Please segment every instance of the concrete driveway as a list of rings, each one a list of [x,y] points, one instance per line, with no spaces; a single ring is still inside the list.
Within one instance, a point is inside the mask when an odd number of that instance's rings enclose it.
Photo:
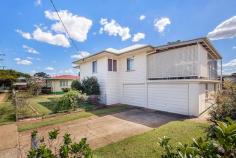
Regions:
[[[0,158],[18,158],[19,153],[18,148],[18,137],[17,128],[16,124],[7,124],[9,125],[4,125],[0,126]]]
[[[38,129],[40,136],[47,138],[47,133],[54,128],[60,129],[60,138],[62,138],[62,135],[67,132],[71,134],[72,138],[77,142],[79,142],[81,138],[86,137],[88,140],[88,142],[93,149],[101,147],[106,145],[112,143],[116,142],[134,135],[140,134],[153,129],[153,128],[174,120],[180,119],[184,118],[178,115],[157,112],[151,111],[147,111],[140,109],[134,108],[136,109],[129,110],[124,112],[118,113],[112,115],[108,115],[100,117],[93,117],[82,119],[59,125],[42,128]],[[25,157],[26,151],[30,150],[30,131],[26,131],[28,132],[23,132],[19,134],[19,143],[21,151],[22,157]],[[61,143],[61,140],[58,142],[56,143]]]

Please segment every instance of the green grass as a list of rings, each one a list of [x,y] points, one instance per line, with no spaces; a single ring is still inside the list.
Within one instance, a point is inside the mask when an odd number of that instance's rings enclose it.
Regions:
[[[49,118],[45,118],[45,119],[34,122],[35,123],[29,122],[24,122],[18,123],[18,131],[20,132],[28,130],[30,130],[46,126],[58,124],[64,123],[70,121],[79,119],[84,118],[91,116],[94,114],[86,112],[82,111],[82,112],[68,114],[64,115],[60,115],[53,117]]]
[[[51,113],[52,113],[53,108],[55,105],[55,99],[61,96],[62,95],[40,95],[35,97],[29,98],[30,106],[32,106],[38,113],[38,115],[47,115]]]
[[[190,143],[192,142],[192,138],[197,138],[205,135],[205,130],[208,126],[208,124],[206,123],[199,123],[192,121],[173,121],[169,123],[158,128],[140,135],[135,136],[128,138],[116,143],[105,146],[94,151],[95,157],[96,158],[138,158],[145,157],[152,158],[161,157],[163,150],[158,144],[159,138],[163,138],[163,136],[167,136],[172,138],[170,143],[176,145],[178,141],[179,142],[186,143]]]
[[[100,116],[115,113],[123,111],[129,108],[125,105],[117,105],[115,106],[107,107],[107,108],[90,111],[82,111],[68,114],[62,115],[64,114],[58,114],[57,116],[36,121],[32,123],[31,121],[27,122],[22,122],[18,123],[18,131],[20,132],[28,130],[30,130],[46,126],[59,124],[68,122],[69,121],[75,120],[92,116]]]
[[[11,123],[15,121],[15,110],[12,104],[10,103],[12,102],[0,102],[0,125]]]

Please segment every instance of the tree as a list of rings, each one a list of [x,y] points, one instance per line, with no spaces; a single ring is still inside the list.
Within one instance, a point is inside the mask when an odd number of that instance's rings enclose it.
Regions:
[[[8,69],[10,70],[0,70],[0,88],[1,86],[6,87],[11,87],[13,83],[13,82],[18,81],[16,80],[20,77],[30,78],[30,75],[26,73],[19,72],[14,70]]]
[[[34,77],[40,77],[45,78],[49,78],[49,75],[47,73],[43,72],[38,72],[34,74]]]
[[[43,88],[46,84],[45,79],[44,79],[41,77],[33,77],[29,79],[28,79],[27,83],[28,83],[30,93],[33,95],[37,95],[41,92],[42,86]]]

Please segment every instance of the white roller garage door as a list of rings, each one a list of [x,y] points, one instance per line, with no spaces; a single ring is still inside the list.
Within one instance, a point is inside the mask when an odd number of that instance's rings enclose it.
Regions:
[[[169,84],[153,83],[149,83],[148,86],[148,108],[175,113],[184,114],[184,115],[188,115],[188,84]]]
[[[123,87],[123,98],[121,102],[124,104],[132,105],[137,106],[144,107],[146,106],[146,102],[145,85],[143,84],[124,84]]]

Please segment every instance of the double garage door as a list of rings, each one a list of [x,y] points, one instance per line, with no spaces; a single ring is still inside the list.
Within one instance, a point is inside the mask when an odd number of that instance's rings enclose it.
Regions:
[[[141,83],[139,84],[124,84],[123,87],[123,98],[122,102],[125,104],[131,105],[148,108],[163,111],[181,114],[188,115],[188,102],[189,98],[188,92],[189,94],[188,88],[188,84],[171,84],[153,83],[149,83],[146,85]]]

